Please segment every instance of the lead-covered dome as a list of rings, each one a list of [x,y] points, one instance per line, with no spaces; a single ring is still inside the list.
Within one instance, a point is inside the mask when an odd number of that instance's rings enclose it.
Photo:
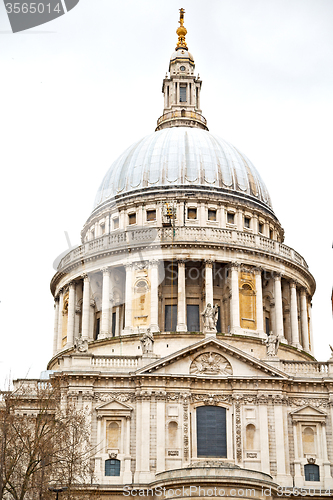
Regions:
[[[94,209],[119,196],[149,188],[178,187],[193,187],[214,188],[230,194],[234,192],[242,194],[247,198],[258,200],[271,210],[272,206],[268,191],[258,172],[250,161],[239,151],[229,143],[205,130],[187,127],[175,127],[164,129],[150,134],[131,146],[113,163],[103,179],[95,200]]]

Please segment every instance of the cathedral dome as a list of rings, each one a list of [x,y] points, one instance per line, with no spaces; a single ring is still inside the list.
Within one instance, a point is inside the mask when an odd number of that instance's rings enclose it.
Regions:
[[[113,163],[103,179],[95,199],[94,210],[108,202],[130,193],[155,189],[170,188],[214,189],[222,195],[239,197],[254,201],[272,211],[271,200],[267,189],[258,172],[250,161],[242,153],[229,143],[205,130],[187,127],[174,127],[160,130],[145,137],[131,146]]]

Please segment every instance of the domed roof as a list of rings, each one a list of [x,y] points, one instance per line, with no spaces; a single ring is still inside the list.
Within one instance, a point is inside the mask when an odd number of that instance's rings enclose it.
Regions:
[[[145,137],[128,148],[111,166],[104,178],[97,193],[94,205],[94,209],[117,196],[149,188],[176,187],[201,187],[221,190],[221,194],[235,192],[240,193],[248,199],[257,200],[265,204],[267,208],[272,209],[270,197],[266,187],[259,174],[250,161],[231,144],[205,130],[188,127],[174,127],[157,131]]]

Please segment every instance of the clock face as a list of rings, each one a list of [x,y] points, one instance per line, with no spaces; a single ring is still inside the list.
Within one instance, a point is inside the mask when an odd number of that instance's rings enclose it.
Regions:
[[[180,66],[180,70],[183,71],[185,71],[186,67],[185,69],[185,66]]]

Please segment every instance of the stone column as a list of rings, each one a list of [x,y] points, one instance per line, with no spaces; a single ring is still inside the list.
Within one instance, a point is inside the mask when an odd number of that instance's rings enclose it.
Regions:
[[[59,292],[59,297],[58,314],[59,312],[58,319],[58,328],[57,343],[57,347],[58,351],[62,349],[62,333],[63,313],[63,292],[62,288]]]
[[[275,324],[276,330],[274,333],[280,338],[278,339],[284,340],[283,323],[283,312],[282,301],[281,278],[281,274],[275,272],[274,277],[274,288],[275,310]]]
[[[126,416],[126,429],[125,446],[124,469],[123,480],[125,484],[130,484],[132,481],[131,465],[130,446],[130,424],[131,420],[130,416]]]
[[[213,308],[213,261],[211,260],[205,260],[205,292],[206,306],[209,302]]]
[[[298,323],[297,300],[296,287],[296,283],[291,281],[290,286],[290,309],[291,321],[292,341],[292,345],[298,348],[300,348],[299,338]]]
[[[283,408],[282,404],[274,404],[275,429],[276,443],[276,452],[277,474],[277,479],[279,483],[283,485],[290,484],[287,478],[289,474],[287,474],[286,465],[286,448],[288,451],[288,434],[286,431],[284,423],[284,415]]]
[[[308,319],[307,312],[307,301],[306,290],[302,288],[301,293],[301,323],[302,341],[303,349],[308,352],[310,352],[309,345]]]
[[[128,334],[132,333],[132,299],[133,301],[132,293],[132,273],[133,265],[133,263],[125,264],[126,273],[125,294],[125,326],[122,334]]]
[[[293,420],[293,425],[294,447],[294,453],[295,457],[294,464],[294,468],[295,486],[302,486],[303,484],[303,478],[301,470],[301,464],[299,450],[299,438],[300,440],[299,431],[299,427],[297,422]]]
[[[256,293],[256,315],[257,331],[259,332],[260,336],[264,337],[265,335],[264,329],[263,314],[263,304],[262,283],[262,279],[261,270],[260,268],[255,270]]]
[[[235,333],[240,331],[240,318],[239,295],[239,264],[233,263],[231,266],[231,308],[230,312],[231,328],[231,333]]]
[[[185,260],[178,260],[178,293],[177,316],[177,324],[176,331],[181,332],[186,332],[187,328],[185,320],[186,316],[186,299],[185,276]]]
[[[108,267],[101,269],[103,276],[102,300],[101,328],[99,338],[106,338],[111,335],[109,329],[110,327],[110,273]]]
[[[90,305],[90,285],[89,278],[87,274],[82,275],[84,279],[83,286],[83,293],[82,316],[82,338],[88,340],[89,334],[89,327]]]
[[[313,355],[314,350],[313,335],[312,315],[312,305],[310,301],[308,303],[308,313],[309,319],[310,337],[310,351]]]
[[[70,282],[69,287],[69,291],[68,314],[67,335],[67,339],[66,348],[71,348],[74,344],[74,335],[75,313],[75,286],[76,286],[75,282]]]
[[[158,317],[158,284],[159,286],[158,279],[158,260],[151,260],[149,264],[150,268],[151,293],[150,296],[151,303],[150,320],[150,329],[152,333],[159,332]]]
[[[58,343],[58,331],[59,311],[59,297],[55,297],[54,302],[54,315],[55,313],[54,320],[54,330],[53,349],[53,355],[55,355],[57,351]]]

